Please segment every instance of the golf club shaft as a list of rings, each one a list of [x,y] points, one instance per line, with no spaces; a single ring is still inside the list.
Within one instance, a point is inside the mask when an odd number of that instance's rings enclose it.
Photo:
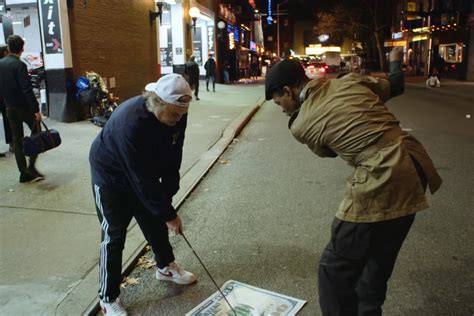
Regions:
[[[237,314],[228,300],[217,284],[214,279],[209,272],[204,264],[195,251],[187,239],[184,234],[181,234],[188,245],[193,252],[196,257],[208,275],[220,293],[223,297],[226,302],[229,306],[234,314],[235,315],[237,316]]]

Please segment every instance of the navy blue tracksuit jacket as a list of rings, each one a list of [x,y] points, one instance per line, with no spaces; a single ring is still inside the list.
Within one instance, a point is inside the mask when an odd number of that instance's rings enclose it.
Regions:
[[[180,178],[179,171],[182,159],[182,150],[187,120],[186,114],[175,126],[168,126],[163,124],[150,112],[146,108],[145,102],[142,96],[137,96],[122,103],[113,113],[107,123],[92,144],[89,157],[93,184],[134,192],[139,199],[146,208],[166,221],[176,218],[176,212],[171,203],[173,195],[178,191]]]

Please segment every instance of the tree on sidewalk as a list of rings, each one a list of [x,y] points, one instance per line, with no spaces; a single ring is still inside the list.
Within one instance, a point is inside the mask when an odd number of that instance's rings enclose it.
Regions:
[[[359,40],[368,43],[372,39],[377,49],[380,66],[381,70],[386,70],[386,64],[384,48],[384,37],[390,33],[391,21],[391,14],[394,8],[394,0],[387,1],[369,0],[356,1],[348,0],[337,0],[333,8],[327,11],[317,13],[317,21],[314,27],[314,31],[318,34],[328,34],[335,44],[342,44],[344,38],[349,38],[353,40]]]

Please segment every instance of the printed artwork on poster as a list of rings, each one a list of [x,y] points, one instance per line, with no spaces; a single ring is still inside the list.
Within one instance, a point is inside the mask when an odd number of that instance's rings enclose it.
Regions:
[[[251,316],[255,315],[264,316],[286,316],[295,315],[306,303],[306,301],[263,289],[233,280],[229,280],[222,286],[221,290],[229,302],[236,313],[240,316]],[[232,310],[219,292],[216,292],[184,316],[196,316],[200,315],[213,316],[222,316],[233,315]]]
[[[62,53],[62,42],[60,22],[59,9],[59,0],[40,0],[41,10],[42,14],[43,30],[46,54],[58,54]]]
[[[172,35],[171,28],[166,28],[168,29],[160,30],[160,45],[161,45],[160,49],[161,65],[164,66],[171,66],[173,65],[172,58],[173,60],[172,39]]]
[[[214,54],[214,26],[210,25],[209,24],[207,28],[208,44],[208,53],[210,54]]]
[[[196,31],[193,35],[193,55],[195,56],[195,60],[197,64],[202,66],[203,64],[202,51],[202,34],[201,27],[196,27]]]

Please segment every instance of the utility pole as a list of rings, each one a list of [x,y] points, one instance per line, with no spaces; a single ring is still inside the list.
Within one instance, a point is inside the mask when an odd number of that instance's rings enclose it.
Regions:
[[[279,3],[277,5],[277,55],[279,59],[280,57],[280,6],[288,3],[288,0],[283,1],[285,2]]]

